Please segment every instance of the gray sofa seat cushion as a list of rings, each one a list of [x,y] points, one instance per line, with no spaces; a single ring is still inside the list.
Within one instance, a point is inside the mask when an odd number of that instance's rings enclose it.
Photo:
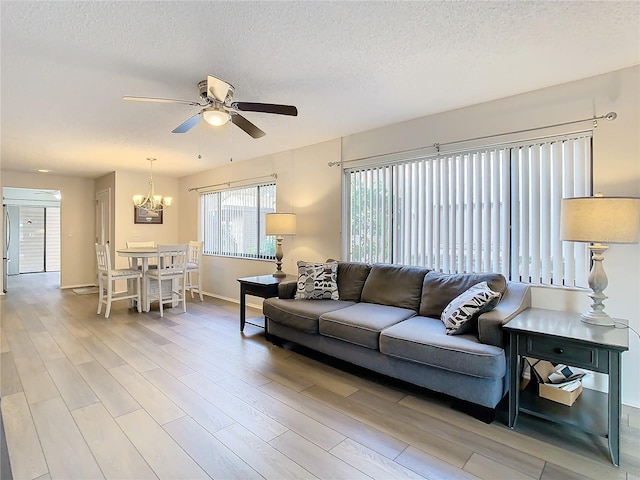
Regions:
[[[439,318],[447,305],[454,299],[474,285],[486,281],[491,290],[502,294],[506,291],[507,285],[506,279],[503,275],[496,273],[443,274],[439,272],[431,271],[424,278],[420,303],[419,315],[427,317]],[[488,305],[477,314],[480,314],[492,310],[498,304],[499,298],[495,301]]]
[[[416,316],[385,329],[380,335],[380,352],[395,357],[440,368],[454,372],[482,378],[502,378],[506,373],[506,360],[504,350],[498,347],[480,343],[477,337],[472,334],[466,334],[455,336],[446,335],[445,326],[440,320],[421,316]],[[451,381],[456,381],[455,376],[451,376]]]
[[[411,309],[417,312],[419,308],[424,277],[430,270],[426,268],[385,264],[374,264],[365,282],[361,297],[361,302],[373,303]]]
[[[317,334],[319,332],[318,319],[322,314],[354,305],[354,302],[349,302],[338,300],[307,300],[283,299],[274,297],[266,299],[263,304],[263,314],[273,321],[304,332]]]
[[[366,303],[358,303],[346,308],[332,311],[321,315],[319,321],[319,330],[320,334],[370,348],[378,350],[380,332],[388,327],[415,315],[415,311],[403,308]]]

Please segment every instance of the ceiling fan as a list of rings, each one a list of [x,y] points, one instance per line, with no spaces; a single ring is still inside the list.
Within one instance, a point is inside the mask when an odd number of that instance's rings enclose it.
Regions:
[[[248,102],[232,102],[235,89],[232,85],[218,78],[209,75],[206,80],[202,80],[198,84],[199,93],[203,103],[192,101],[161,98],[129,96],[122,96],[123,100],[149,102],[186,104],[191,106],[204,107],[200,112],[194,115],[171,131],[174,133],[185,133],[198,124],[201,119],[213,126],[221,126],[230,121],[252,137],[259,138],[264,136],[265,132],[241,115],[239,112],[258,112],[282,115],[297,116],[298,112],[296,106],[288,105]]]

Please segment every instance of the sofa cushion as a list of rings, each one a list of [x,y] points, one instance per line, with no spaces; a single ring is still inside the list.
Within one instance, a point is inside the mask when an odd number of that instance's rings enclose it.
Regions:
[[[486,378],[502,378],[506,373],[506,361],[503,348],[480,343],[476,336],[472,334],[467,334],[452,336],[446,334],[444,325],[439,319],[416,316],[396,324],[382,331],[380,337],[380,352],[398,358],[472,376]],[[451,381],[456,381],[454,376]]]
[[[322,314],[319,320],[319,330],[320,334],[374,349],[378,349],[380,332],[384,329],[416,314],[414,310],[368,303],[357,303],[349,307]]]
[[[337,282],[340,300],[359,302],[361,298],[362,291],[366,280],[370,272],[371,268],[370,264],[354,262],[338,262]]]
[[[488,286],[486,282],[481,282],[471,287],[450,302],[445,308],[441,316],[441,319],[445,326],[447,335],[456,335],[468,332],[472,330],[477,331],[477,322],[478,312],[485,308],[486,305],[495,300],[500,298],[500,293],[492,291]]]
[[[419,315],[427,317],[439,318],[447,305],[455,298],[475,284],[486,281],[490,289],[502,295],[506,290],[506,280],[504,276],[498,273],[458,274],[446,274],[432,271],[426,274],[422,288],[422,293],[419,311]],[[492,310],[499,303],[499,298],[486,305],[479,313],[479,314]]]
[[[297,299],[319,300],[324,299],[339,300],[339,295],[337,281],[337,275],[338,261],[320,263],[297,261],[298,275],[297,289],[295,297]]]
[[[312,301],[308,300],[284,299],[274,297],[266,299],[263,304],[263,311],[264,315],[273,321],[304,332],[317,334],[319,332],[318,323],[318,318],[324,313],[348,307],[355,303],[336,300],[316,300]]]
[[[394,306],[413,310],[417,312],[419,307],[423,285],[423,280],[429,269],[420,267],[383,264],[374,264],[365,282],[361,297],[362,302]]]

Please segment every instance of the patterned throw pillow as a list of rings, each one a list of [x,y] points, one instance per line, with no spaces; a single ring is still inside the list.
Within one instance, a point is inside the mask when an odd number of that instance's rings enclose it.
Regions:
[[[465,333],[473,329],[474,323],[470,320],[474,319],[476,314],[492,301],[500,298],[500,293],[492,291],[488,286],[487,282],[481,282],[471,287],[450,302],[445,308],[441,316],[441,319],[445,326],[447,335],[455,335]]]
[[[324,299],[339,300],[339,294],[337,284],[337,276],[338,262],[315,263],[298,261],[298,276],[297,289],[295,299]]]

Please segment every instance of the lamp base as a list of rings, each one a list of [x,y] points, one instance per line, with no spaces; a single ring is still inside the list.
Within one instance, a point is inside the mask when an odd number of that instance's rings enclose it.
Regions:
[[[282,245],[283,237],[279,235],[276,238],[276,272],[272,274],[274,278],[282,278],[286,277],[286,273],[282,271],[282,262],[283,254]]]
[[[582,322],[594,325],[601,326],[614,327],[615,325],[614,319],[607,314],[600,313],[586,312],[581,315]]]
[[[603,301],[609,298],[603,293],[608,284],[608,280],[603,267],[604,252],[609,248],[599,243],[594,243],[588,247],[592,254],[592,259],[593,265],[588,280],[589,287],[593,290],[588,295],[593,302],[589,311],[582,314],[582,322],[600,326],[615,326],[614,321],[608,314],[604,312],[604,306]]]

